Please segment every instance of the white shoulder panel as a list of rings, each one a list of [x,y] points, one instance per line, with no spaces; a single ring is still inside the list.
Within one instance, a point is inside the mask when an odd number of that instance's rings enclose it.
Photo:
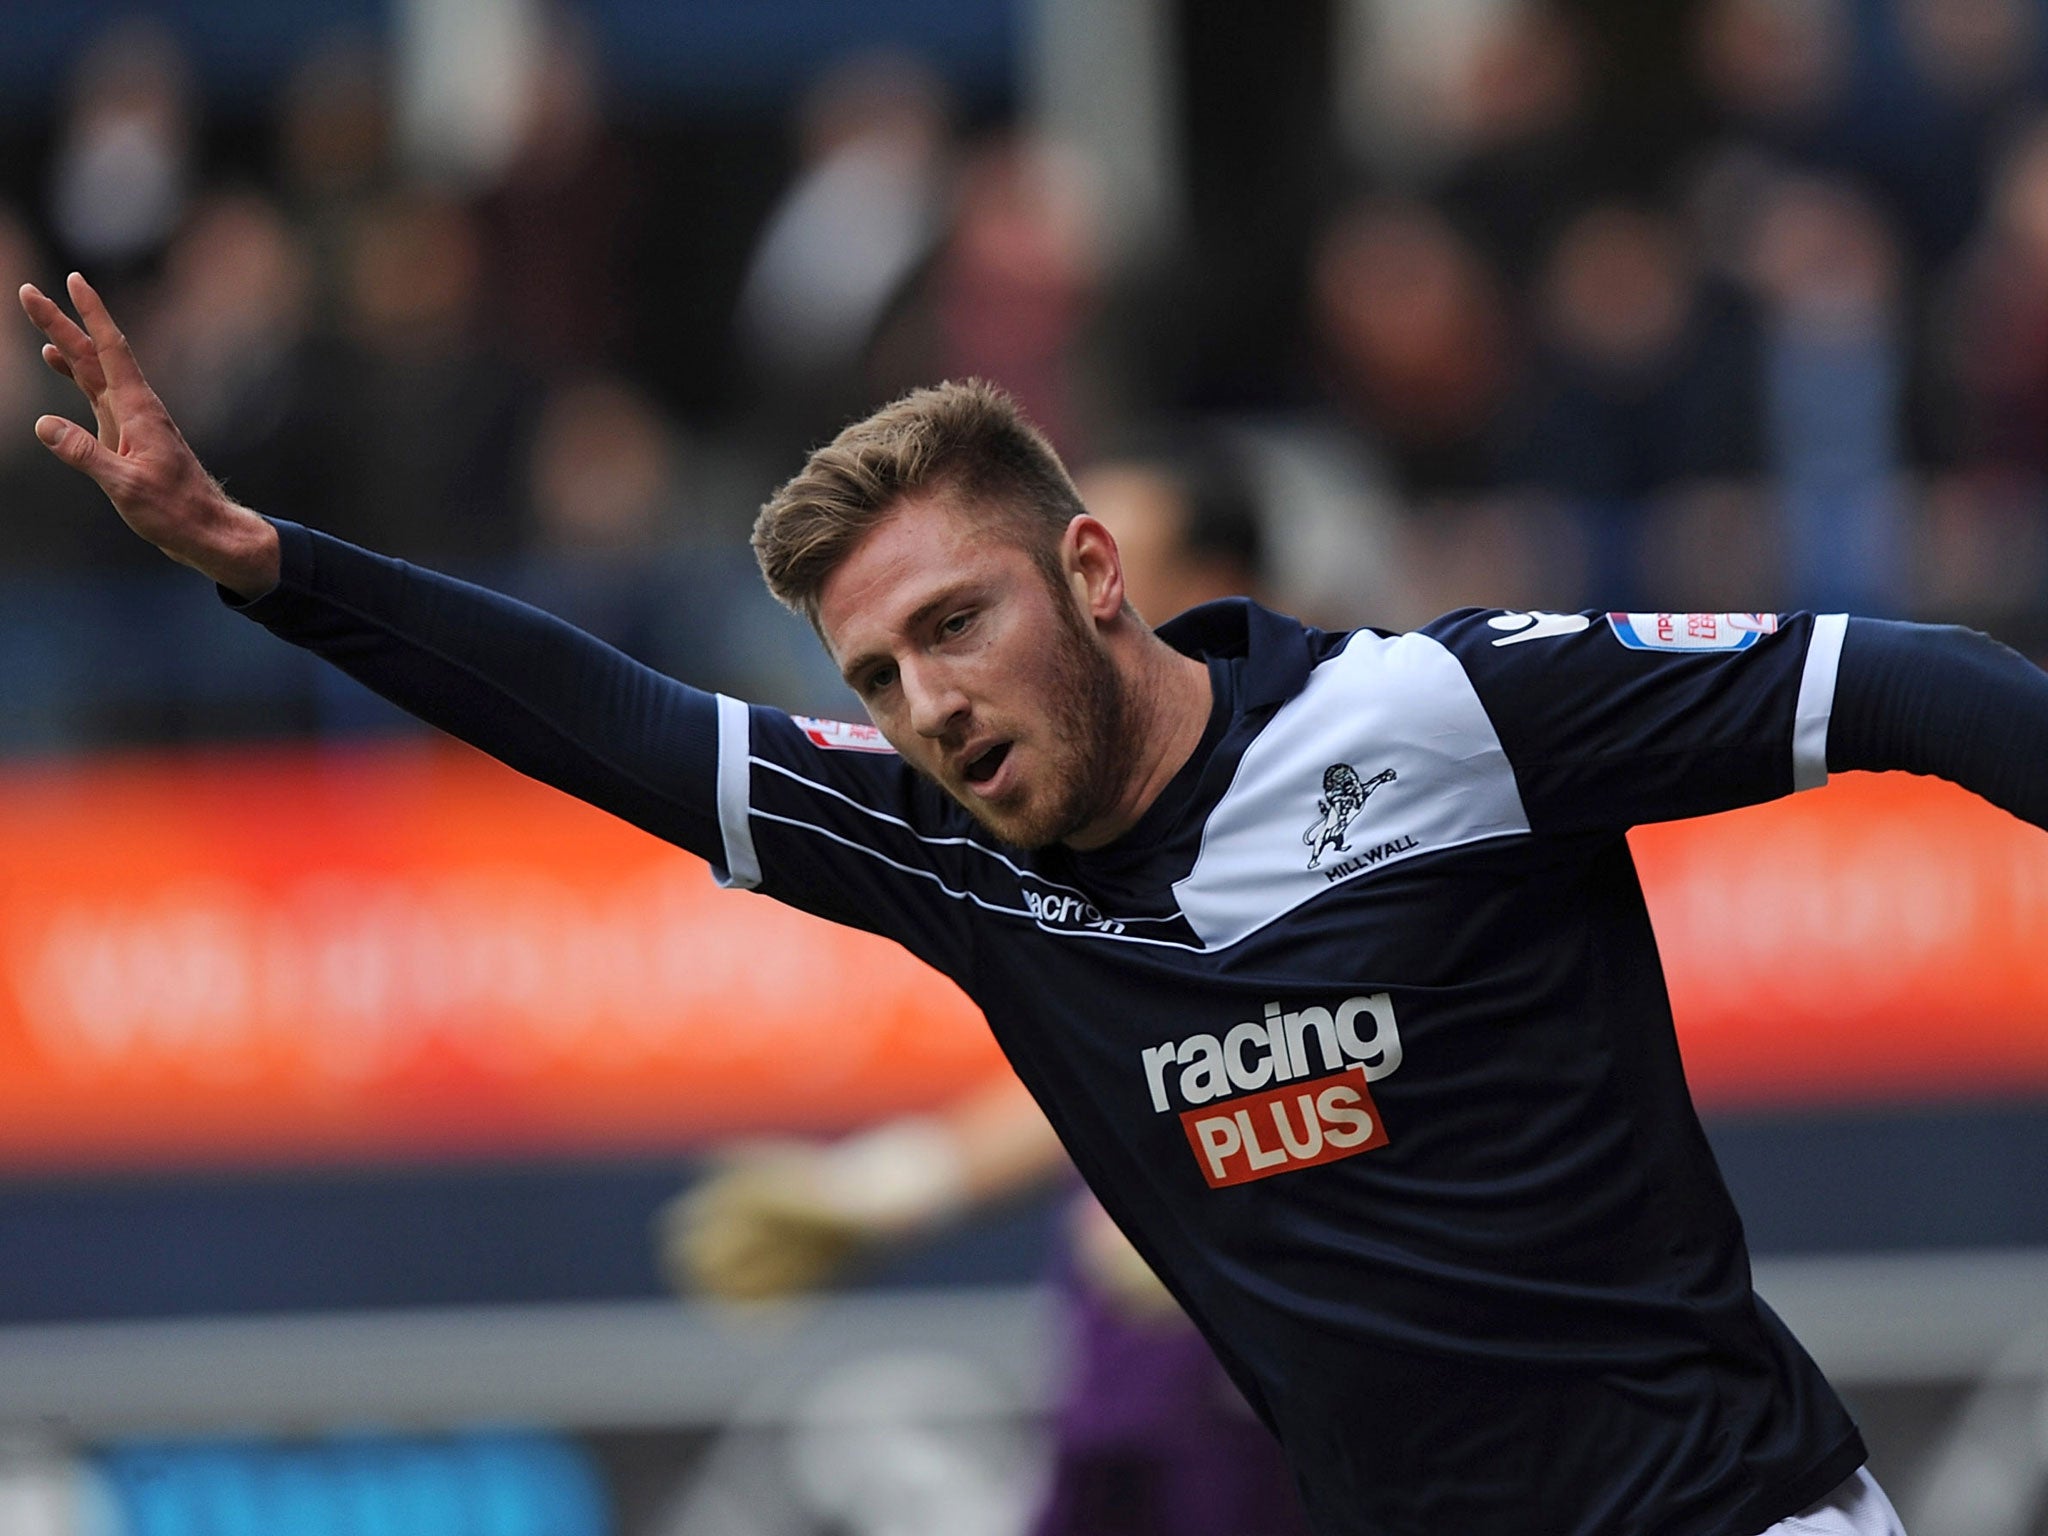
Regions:
[[[751,820],[751,716],[746,702],[721,694],[716,696],[718,715],[718,763],[717,786],[718,809],[725,850],[724,867],[712,869],[718,884],[727,888],[754,889],[762,882],[762,872],[754,843]]]
[[[1793,751],[1794,786],[1797,791],[1819,787],[1827,782],[1826,747],[1840,657],[1846,634],[1846,614],[1821,614],[1814,617],[1796,706]]]
[[[1336,885],[1411,857],[1530,830],[1513,774],[1494,729],[1461,665],[1440,642],[1416,633],[1386,639],[1362,631],[1312,673],[1303,691],[1280,708],[1240,761],[1235,777],[1208,820],[1194,868],[1174,889],[1183,913],[1209,950],[1232,945]]]

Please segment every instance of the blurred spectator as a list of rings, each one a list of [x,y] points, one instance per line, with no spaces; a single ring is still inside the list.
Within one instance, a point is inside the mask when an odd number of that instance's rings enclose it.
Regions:
[[[1586,200],[1596,183],[1596,145],[1589,113],[1589,65],[1584,37],[1575,21],[1554,3],[1505,5],[1490,19],[1459,74],[1456,113],[1464,150],[1441,181],[1438,199],[1466,233],[1517,282],[1530,276],[1537,254],[1555,234],[1557,222]]]
[[[1588,209],[1570,224],[1548,256],[1534,300],[1541,342],[1530,383],[1517,468],[1528,484],[1563,498],[1587,523],[1593,600],[1618,606],[1641,601],[1641,509],[1645,499],[1674,484],[1753,472],[1758,460],[1754,336],[1747,313],[1734,297],[1704,286],[1675,224],[1660,213],[1612,202]]]
[[[346,514],[335,498],[342,447],[332,435],[334,377],[331,357],[323,355],[310,334],[311,261],[299,235],[271,200],[253,191],[215,192],[202,199],[168,251],[160,299],[140,328],[156,385],[204,460],[239,499],[325,525]]]
[[[594,42],[567,12],[552,13],[538,40],[512,153],[497,181],[478,203],[492,322],[527,366],[543,373],[618,361],[627,332],[626,252],[636,197],[628,157],[605,117]]]
[[[1213,448],[1173,462],[1134,459],[1106,462],[1077,476],[1076,486],[1084,505],[1108,527],[1122,554],[1127,599],[1154,625],[1203,602],[1234,594],[1272,602],[1265,575],[1265,535],[1255,487],[1234,453]]]
[[[345,31],[324,37],[292,72],[279,101],[276,175],[288,212],[304,233],[313,264],[315,314],[318,328],[333,329],[341,310],[346,262],[346,232],[360,211],[388,188],[391,178],[392,124],[387,63],[380,48],[369,39]]]
[[[1891,10],[1903,56],[1903,69],[1892,76],[1876,69],[1859,129],[1879,163],[1895,216],[1915,255],[1924,262],[1941,262],[1953,254],[1982,215],[1987,170],[1997,146],[2041,83],[2040,16],[2030,0],[1892,0]]]
[[[1956,104],[2008,102],[2038,76],[2040,56],[2039,11],[2019,0],[1895,0],[1899,25],[1914,72],[1931,91]]]
[[[468,565],[508,555],[517,544],[515,477],[526,390],[513,361],[488,351],[481,342],[478,294],[482,257],[475,220],[459,202],[419,189],[389,195],[362,209],[349,230],[341,385],[333,402],[349,448],[335,533],[410,557]]]
[[[521,594],[653,665],[677,664],[685,655],[674,630],[680,615],[664,559],[681,516],[680,449],[676,431],[641,390],[616,375],[588,374],[550,390],[538,412],[526,462],[527,557]]]
[[[1415,575],[1401,555],[1405,511],[1372,447],[1326,406],[1291,413],[1209,419],[1194,428],[1213,436],[1245,483],[1260,516],[1260,546],[1266,599],[1279,609],[1328,629],[1368,624],[1400,626],[1435,616],[1433,611],[1417,613],[1411,601]]]
[[[938,231],[945,187],[949,107],[938,79],[908,55],[857,55],[827,72],[798,105],[799,171],[769,218],[750,260],[736,315],[740,342],[765,410],[779,418],[790,441],[806,445],[861,408],[868,392],[863,370],[869,346],[888,308],[929,253]]]
[[[1936,312],[1936,367],[1950,405],[1943,423],[1948,448],[1965,462],[2037,481],[2048,472],[2048,118],[2036,118],[2014,141],[1998,169],[1990,216],[1953,276]]]
[[[596,634],[637,658],[711,689],[806,711],[830,706],[843,712],[849,702],[833,666],[802,626],[766,594],[743,535],[754,504],[721,508],[700,454],[642,388],[624,376],[599,370],[550,387],[540,404],[524,458],[524,550],[504,584],[516,594]]]
[[[1767,391],[1770,455],[1784,509],[1790,601],[1800,608],[1897,615],[1905,600],[1907,543],[1901,485],[1903,338],[1899,314],[1901,258],[1891,231],[1876,208],[1842,182],[1794,177],[1772,196],[1758,228],[1754,264],[1757,287],[1767,306]]]
[[[1345,211],[1322,233],[1312,257],[1313,319],[1327,395],[1339,413],[1383,456],[1399,489],[1413,499],[1476,489],[1496,483],[1500,467],[1501,413],[1512,385],[1516,363],[1506,300],[1497,274],[1444,217],[1419,202],[1369,201]]]
[[[1927,501],[1919,554],[1922,611],[1948,613],[1999,629],[2038,655],[2048,646],[2048,508],[2042,500],[2048,489],[2048,119],[2035,119],[2018,134],[1996,169],[1989,215],[1937,297],[1928,329],[1933,339],[1930,391],[1939,403],[1937,429],[1941,457],[1954,471],[1934,485]]]
[[[534,551],[571,557],[628,557],[667,541],[678,518],[678,445],[674,431],[643,392],[619,376],[590,374],[555,388],[543,404],[532,439],[529,480],[530,546]]]
[[[879,337],[871,366],[870,391],[879,400],[937,378],[987,378],[1014,394],[1065,457],[1086,459],[1092,436],[1105,430],[1123,386],[1099,325],[1108,275],[1093,166],[1062,147],[1020,131],[984,143],[968,156],[957,177],[948,224],[931,263]]]
[[[94,267],[103,282],[131,272],[158,253],[175,228],[194,179],[195,113],[187,60],[176,38],[160,25],[133,20],[110,31],[85,54],[74,74],[56,139],[50,182],[50,222],[70,261]]]
[[[1164,270],[1239,272],[1242,240],[1294,253],[1279,329],[1239,303],[1222,325],[1182,289],[1108,261],[1092,167],[1041,138],[1009,128],[960,153],[945,85],[914,58],[866,55],[833,67],[796,108],[796,171],[760,232],[733,317],[753,389],[728,400],[714,377],[694,406],[733,426],[679,456],[676,427],[621,370],[636,299],[628,255],[677,222],[717,217],[632,171],[637,157],[700,152],[673,121],[636,124],[630,154],[575,18],[542,13],[509,168],[470,205],[402,184],[392,162],[391,61],[379,36],[335,32],[310,46],[276,96],[274,189],[235,188],[201,174],[197,85],[179,41],[150,23],[122,24],[84,50],[49,119],[22,127],[24,197],[47,189],[46,263],[17,218],[0,209],[0,268],[46,283],[69,259],[124,287],[159,381],[209,461],[246,499],[430,561],[499,568],[522,551],[560,570],[561,603],[651,654],[699,643],[626,588],[661,572],[713,628],[775,656],[809,654],[746,607],[743,522],[761,486],[793,451],[904,386],[975,373],[1008,385],[1077,459],[1121,434],[1138,357],[1158,398],[1258,400],[1262,414],[1204,424],[1245,454],[1280,604],[1324,623],[1414,623],[1461,601],[1752,608],[1823,601],[1954,613],[2048,645],[2048,130],[2028,118],[2043,82],[2042,14],[2029,0],[1697,0],[1653,21],[1559,0],[1479,0],[1431,9],[1382,0],[1370,10],[1385,92],[1354,153],[1431,194],[1353,202],[1304,251],[1291,218],[1244,232],[1241,212],[1319,196],[1315,90],[1259,121],[1300,153],[1270,201],[1221,96],[1184,146],[1243,181],[1204,242],[1163,254]],[[1660,195],[1616,202],[1616,74],[1642,64],[1646,35],[1685,45],[1719,136],[1688,173],[1682,223]],[[154,563],[22,432],[0,438],[1,566],[34,572]],[[770,197],[776,126],[765,116],[716,140],[756,148],[719,171],[752,210]],[[24,347],[0,360],[0,400],[18,421],[71,404]],[[1287,366],[1289,389],[1197,390]],[[708,292],[694,245],[669,280]],[[1219,22],[1211,51],[1246,35]]]
[[[1695,71],[1715,117],[1715,136],[1682,172],[1686,235],[1703,281],[1739,290],[1747,288],[1756,224],[1777,183],[1788,171],[1828,172],[1867,166],[1874,151],[1853,133],[1851,102],[1856,63],[1849,0],[1705,0],[1692,21],[1690,36]]]
[[[1837,164],[1849,153],[1843,99],[1849,81],[1851,33],[1844,0],[1708,0],[1698,11],[1692,39],[1700,78],[1729,138],[1815,165]]]

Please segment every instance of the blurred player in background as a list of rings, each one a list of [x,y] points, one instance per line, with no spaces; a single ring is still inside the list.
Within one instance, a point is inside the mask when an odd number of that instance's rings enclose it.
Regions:
[[[1163,1285],[1092,1197],[1078,1192],[1068,1207],[1056,1270],[1064,1326],[1051,1483],[1035,1529],[1039,1536],[1292,1536],[1308,1529],[1279,1450]],[[976,1207],[1073,1174],[1063,1147],[1021,1083],[1006,1076],[928,1115],[903,1117],[830,1146],[794,1140],[745,1145],[666,1211],[660,1233],[664,1268],[678,1287],[739,1301],[775,1298],[824,1285],[880,1250],[928,1234]],[[1253,490],[1235,459],[1214,451],[1176,461],[1128,460],[1103,464],[1076,479],[1079,495],[1118,540],[1129,597],[1140,614],[1160,622],[1198,604],[1231,596],[1266,597],[1260,518]]]

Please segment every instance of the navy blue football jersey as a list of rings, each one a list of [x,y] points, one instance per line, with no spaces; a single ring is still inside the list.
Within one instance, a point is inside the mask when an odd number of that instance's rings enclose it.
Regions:
[[[1632,825],[1746,805],[1820,782],[1842,618],[1458,612],[1412,634],[1323,634],[1240,601],[1196,610],[1161,633],[1209,665],[1217,701],[1204,745],[1132,833],[1099,852],[1005,849],[865,731],[722,701],[719,782],[725,877],[819,914],[897,937],[973,996],[1098,1195],[1177,1295],[1288,1449],[1319,1527],[1335,1532],[1749,1533],[1829,1490],[1864,1459],[1855,1430],[1818,1371],[1753,1291],[1741,1230],[1686,1093],[1655,944],[1623,834]]]
[[[689,689],[507,599],[283,525],[285,581],[247,612],[490,752],[713,859],[725,881],[899,940],[972,996],[1100,1199],[1173,1291],[1286,1449],[1318,1531],[1344,1536],[1750,1536],[1835,1487],[1865,1459],[1856,1429],[1812,1362],[1752,1290],[1745,1240],[1687,1095],[1650,923],[1623,835],[1629,826],[1758,802],[1823,781],[1842,618],[1460,611],[1411,634],[1321,632],[1240,601],[1205,606],[1160,631],[1209,667],[1215,706],[1199,749],[1129,834],[1094,852],[1005,848],[864,726],[805,719]]]

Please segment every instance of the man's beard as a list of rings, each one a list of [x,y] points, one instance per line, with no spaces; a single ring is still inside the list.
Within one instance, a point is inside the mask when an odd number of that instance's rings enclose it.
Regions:
[[[1024,850],[1042,848],[1068,838],[1111,810],[1127,784],[1138,746],[1130,737],[1124,680],[1081,616],[1064,600],[1058,604],[1060,623],[1051,672],[1053,755],[1040,767],[1052,792],[1050,798],[1012,812],[971,800],[962,800],[971,814],[1004,843]]]

